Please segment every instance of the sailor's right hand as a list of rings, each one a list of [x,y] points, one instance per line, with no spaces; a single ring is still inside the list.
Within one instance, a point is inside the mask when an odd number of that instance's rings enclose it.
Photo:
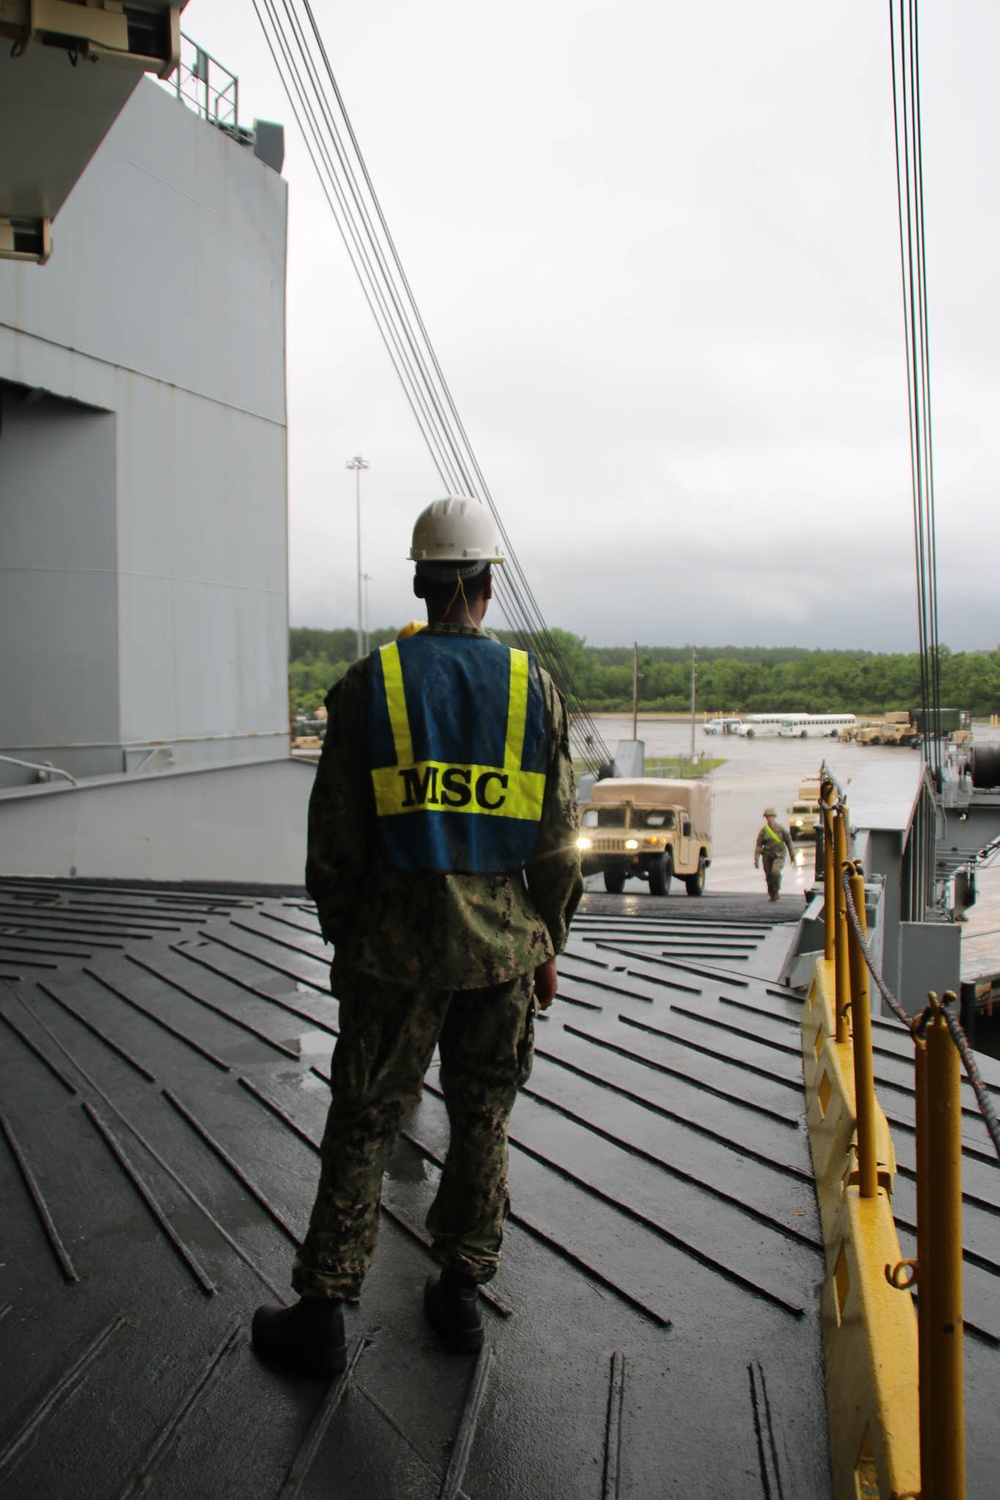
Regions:
[[[334,998],[339,998],[339,987],[346,968],[346,961],[342,953],[335,949],[330,968],[330,990]]]
[[[557,966],[555,957],[551,957],[534,970],[534,993],[539,1010],[546,1010],[550,1007],[557,993],[558,985]]]

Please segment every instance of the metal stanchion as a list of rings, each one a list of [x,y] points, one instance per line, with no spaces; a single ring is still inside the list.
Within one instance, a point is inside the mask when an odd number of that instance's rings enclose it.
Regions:
[[[930,1246],[931,1274],[925,1281],[921,1262],[919,1322],[928,1321],[927,1350],[933,1377],[931,1409],[927,1425],[931,1448],[930,1489],[922,1476],[922,1489],[929,1500],[954,1500],[965,1495],[961,1186],[961,1122],[959,1057],[937,998],[931,995],[932,1015],[926,1030],[927,1074],[927,1165],[929,1176],[929,1220],[926,1238]],[[953,993],[944,996],[944,1004],[956,1000]]]
[[[848,926],[851,1006],[851,1027],[853,1042],[859,1183],[860,1197],[873,1198],[877,1192],[877,1163],[875,1137],[875,1101],[871,1030],[869,975],[861,945],[852,926]],[[859,865],[847,863],[844,868],[849,872],[850,896],[862,936],[866,935],[866,918],[863,874]]]
[[[928,1111],[927,1054],[925,1039],[915,1034],[915,1158],[917,1214],[917,1282],[920,1299],[918,1318],[919,1424],[922,1491],[927,1500],[933,1500],[933,1443],[930,1429],[935,1406],[933,1397],[934,1373],[930,1349],[929,1287],[933,1276],[930,1237],[930,1206],[927,1163],[929,1130]]]
[[[821,791],[821,817],[823,825],[824,889],[824,959],[828,962],[833,961],[835,952],[836,910],[833,823],[833,811],[829,800],[835,794],[833,784],[828,781],[823,783]]]
[[[835,900],[835,951],[836,1042],[843,1043],[849,1039],[848,1014],[850,1003],[850,971],[847,928],[846,896],[842,883],[834,877],[833,884]],[[847,861],[847,809],[841,804],[835,812],[833,823],[833,872],[841,872]]]

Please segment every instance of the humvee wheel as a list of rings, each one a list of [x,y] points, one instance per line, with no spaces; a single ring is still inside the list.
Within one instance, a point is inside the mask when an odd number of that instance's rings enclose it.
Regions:
[[[649,868],[648,875],[648,881],[650,893],[655,896],[666,897],[669,893],[673,872],[671,855],[668,851]]]
[[[704,892],[706,872],[706,865],[704,857],[700,857],[697,871],[693,875],[685,877],[686,895],[693,897],[700,897]]]
[[[625,876],[624,872],[617,870],[604,869],[603,876],[605,889],[608,893],[619,894],[623,892],[625,881]]]

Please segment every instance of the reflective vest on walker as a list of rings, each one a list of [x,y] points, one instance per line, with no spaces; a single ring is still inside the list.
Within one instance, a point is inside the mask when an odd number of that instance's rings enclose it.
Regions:
[[[547,756],[547,730],[542,687],[533,657],[487,637],[423,632],[382,647],[372,658],[368,722],[369,761],[379,833],[392,865],[399,870],[480,873],[513,872],[523,867],[534,851],[542,812]]]

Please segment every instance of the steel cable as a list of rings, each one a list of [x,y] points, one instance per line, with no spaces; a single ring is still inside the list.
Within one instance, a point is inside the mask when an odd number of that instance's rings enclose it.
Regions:
[[[1000,1157],[1000,1124],[980,1073],[966,1035],[958,1018],[948,1006],[942,1004],[941,1009],[973,1090],[992,1142]],[[880,993],[894,1015],[913,1035],[921,1033],[930,1012],[930,1006],[916,1019],[911,1017],[885,983],[873,960],[855,908],[850,885],[851,870],[845,869],[841,876],[846,902],[847,914],[867,967]]]
[[[545,621],[515,553],[466,432],[415,301],[365,163],[309,2],[302,7],[328,82],[329,96],[312,56],[306,32],[292,0],[280,0],[287,24],[283,24],[276,0],[252,0],[255,11],[297,125],[372,315],[425,443],[446,490],[475,496],[490,508],[503,542],[508,565],[494,574],[498,605],[521,645],[530,646],[556,678],[571,707],[571,734],[578,754],[592,770],[611,759],[608,749],[576,690],[562,649]]]
[[[448,487],[460,487],[459,475],[448,464],[448,455],[441,436],[435,429],[432,414],[427,410],[412,363],[408,361],[377,277],[351,218],[330,154],[326,146],[306,89],[281,29],[273,0],[261,0],[275,31],[274,44],[264,25],[256,0],[252,1],[301,134],[365,298],[401,383],[408,402],[444,484]],[[274,45],[281,49],[284,67],[278,59]],[[292,91],[300,102],[297,109]],[[309,128],[303,122],[303,115],[309,122]]]
[[[917,611],[924,760],[928,762],[938,791],[942,783],[940,658],[936,560],[936,523],[934,488],[928,306],[926,264],[917,0],[899,0],[899,45],[897,50],[895,0],[889,0],[890,45],[901,272],[903,293],[915,562],[917,579]]]
[[[291,53],[272,0],[263,0],[286,66],[283,71],[255,0],[254,6],[274,61],[310,155],[354,269],[420,429],[446,489],[467,493],[476,493],[467,469],[448,440],[447,421],[433,388],[422,386],[420,367],[422,356],[411,329],[407,329],[401,300],[389,284],[390,299],[395,310],[395,321],[381,287],[389,279],[386,261],[375,244],[377,271],[351,216],[331,158],[322,141],[319,125],[300,72]],[[501,573],[495,576],[501,603],[505,602],[508,621],[524,644],[533,645],[539,634],[537,625],[529,616],[516,590],[512,591]],[[307,64],[307,73],[320,99],[320,109],[335,140],[335,148],[344,176],[351,180],[351,168],[321,92],[315,70]],[[571,677],[540,616],[542,649],[538,654],[545,660],[546,646],[559,663],[556,674],[572,700],[573,694]],[[372,242],[371,218],[365,211],[356,183],[351,181],[351,195],[367,226],[365,235]],[[311,128],[307,134],[292,96],[293,88]],[[335,208],[317,154],[324,162],[327,179],[338,202]],[[301,47],[305,45],[302,30],[289,16]],[[508,551],[512,550],[501,524]],[[513,566],[520,570],[515,556]]]
[[[309,1],[304,0],[304,7],[332,89],[346,128],[383,234],[407,301],[414,317],[457,432],[466,450],[476,478],[496,521],[527,598],[539,615],[537,603],[510,545],[510,541],[468,438],[409,284],[393,238],[369,174],[342,97]]]
[[[273,43],[255,0],[254,7],[289,102],[354,269],[414,415],[445,488],[470,493],[473,488],[461,466],[454,466],[454,453],[449,448],[440,409],[429,411],[419,376],[400,341],[379,282],[355,225],[351,222],[348,206],[338,182],[332,160],[321,139],[319,126],[299,70],[281,28],[273,0],[262,0],[276,36]],[[529,636],[534,628],[515,594],[506,613],[520,635]],[[341,148],[338,153],[346,175],[351,173]],[[285,66],[278,61],[276,45],[281,51]],[[293,93],[298,96],[302,115],[296,107]],[[311,122],[308,131],[303,123],[302,114]],[[410,351],[415,353],[414,340],[408,337]],[[331,201],[331,190],[338,203]],[[396,299],[397,314],[402,312]]]
[[[539,653],[556,667],[556,675],[567,693],[576,696],[572,691],[572,680],[563,653],[543,619],[537,601],[517,558],[460,417],[412,292],[354,132],[309,1],[304,0],[304,7],[331,86],[404,292],[417,324],[458,436],[471,464],[476,483],[466,482],[469,493],[478,494],[489,507],[498,525],[509,561],[525,598],[538,623],[534,628],[526,619],[521,627],[527,629],[523,645],[537,644],[540,634],[542,649]],[[510,593],[518,610],[517,589],[510,588],[505,574],[497,576],[501,601]],[[592,719],[584,713],[586,724],[592,736],[610,757]],[[577,714],[583,713],[582,704],[577,704]]]

